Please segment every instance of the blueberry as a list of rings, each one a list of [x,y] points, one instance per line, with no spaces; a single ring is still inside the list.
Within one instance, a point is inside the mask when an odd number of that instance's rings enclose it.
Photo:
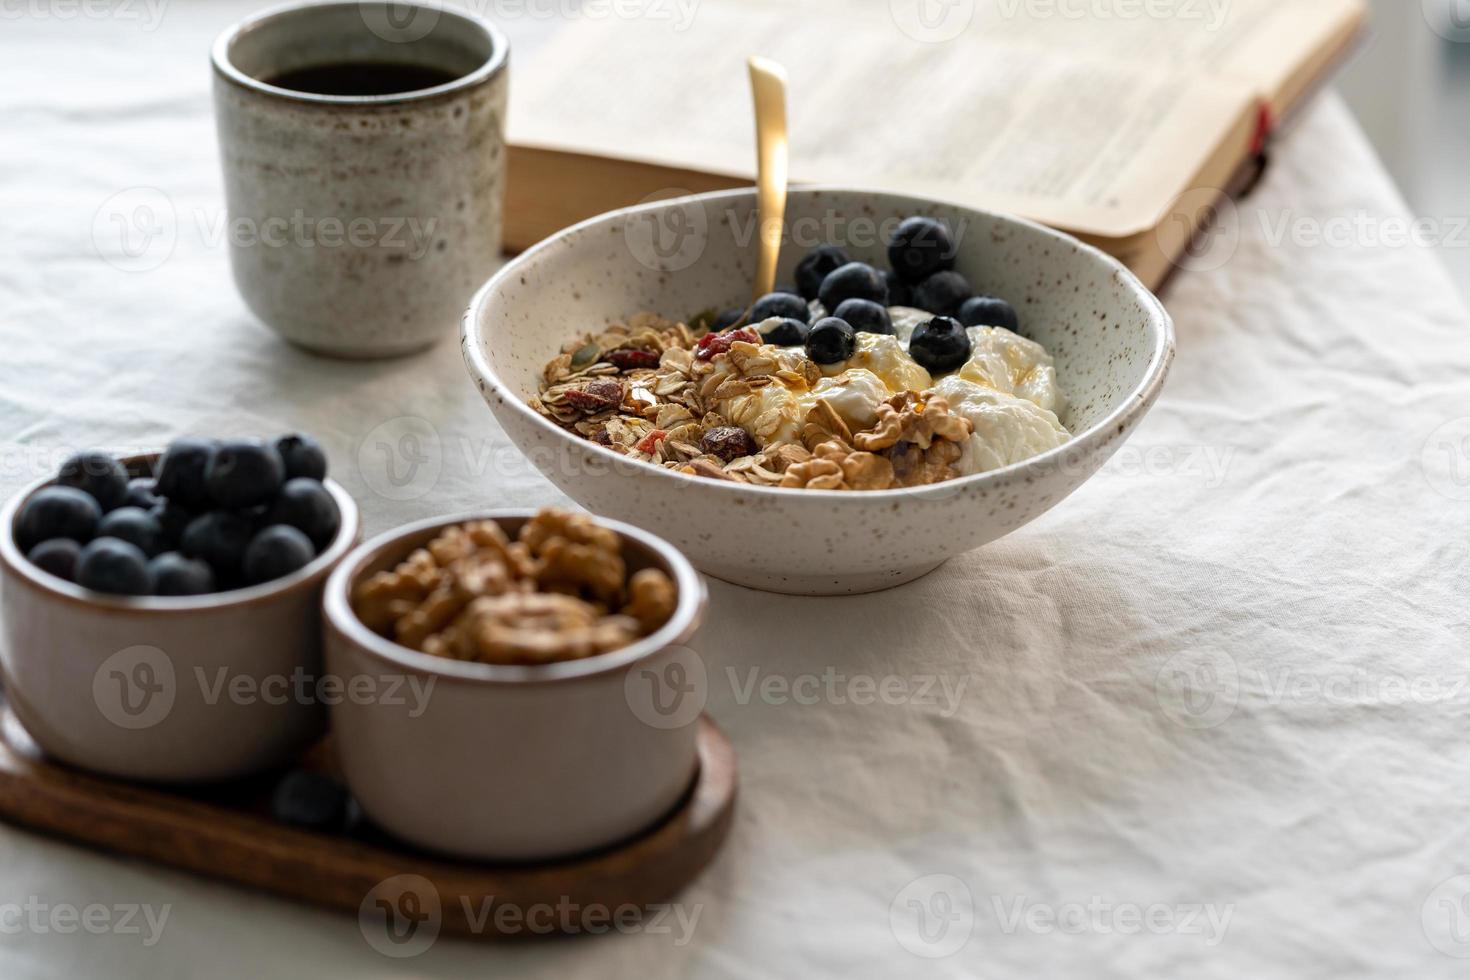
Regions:
[[[341,526],[340,511],[330,492],[318,481],[306,478],[295,478],[286,482],[263,520],[266,525],[279,524],[291,526],[305,533],[318,552],[328,546],[336,536]]]
[[[953,271],[943,271],[935,274],[922,282],[914,291],[914,303],[918,308],[939,316],[952,318],[957,316],[962,305],[973,295],[973,291],[963,276]]]
[[[929,278],[936,273],[953,269],[955,265],[956,245],[948,228],[942,221],[932,218],[916,216],[904,220],[896,229],[888,247],[889,261],[898,277],[908,283],[917,284]]]
[[[74,487],[53,485],[43,488],[30,497],[19,512],[15,534],[17,543],[23,551],[28,551],[37,544],[53,538],[68,538],[83,544],[91,539],[102,516],[101,506],[93,496]]]
[[[764,342],[785,347],[800,346],[805,343],[810,330],[806,321],[792,318],[780,318],[760,325],[760,331]]]
[[[180,438],[169,445],[160,462],[155,489],[156,494],[187,508],[200,510],[210,503],[205,477],[209,462],[218,445],[213,440]]]
[[[104,537],[94,540],[81,550],[76,567],[76,581],[81,586],[95,591],[121,595],[141,596],[151,593],[152,583],[146,555],[135,544],[115,538]]]
[[[800,297],[790,293],[774,292],[763,296],[755,302],[751,309],[750,323],[757,323],[775,317],[796,319],[804,323],[810,322],[810,313],[807,303]]]
[[[244,508],[267,502],[278,492],[285,479],[285,467],[280,455],[275,448],[255,440],[230,440],[220,444],[210,459],[205,478],[210,497],[219,506],[230,508]]]
[[[301,433],[294,433],[279,437],[274,445],[284,464],[286,480],[302,477],[320,481],[326,478],[328,466],[325,452],[319,443],[311,437]]]
[[[129,482],[123,506],[136,507],[146,510],[151,510],[161,502],[159,496],[155,493],[156,481],[150,478],[135,478]]]
[[[852,326],[845,321],[834,317],[825,317],[812,327],[806,345],[808,355],[814,363],[823,365],[839,363],[851,357],[855,349],[856,334]]]
[[[315,550],[310,539],[302,531],[287,525],[272,525],[259,532],[250,542],[244,556],[244,570],[246,583],[257,584],[277,579],[290,574],[309,564],[315,556]]]
[[[182,596],[208,594],[215,591],[215,578],[208,564],[200,560],[189,558],[177,552],[165,552],[152,559],[149,564],[149,570],[153,580],[153,593],[160,596]]]
[[[734,326],[745,314],[745,309],[741,307],[732,307],[721,312],[716,316],[711,327],[711,331],[717,333],[722,332]]]
[[[887,305],[887,290],[881,274],[871,266],[852,261],[829,274],[823,282],[819,292],[819,300],[823,308],[831,313],[844,301],[851,298],[867,299],[883,305]]]
[[[1019,319],[1013,307],[1007,301],[988,295],[979,295],[966,300],[959,312],[959,319],[965,326],[983,326],[1002,327],[1014,331],[1019,329]]]
[[[73,487],[90,494],[99,504],[104,512],[121,506],[127,494],[129,477],[123,465],[107,453],[93,451],[75,454],[63,463],[56,481],[59,485]]]
[[[293,826],[328,832],[346,832],[354,821],[354,802],[343,786],[327,776],[304,770],[296,770],[285,775],[276,786],[272,794],[271,811],[276,821]]]
[[[175,548],[181,540],[184,530],[194,516],[187,508],[172,500],[161,500],[150,511],[151,516],[158,522],[162,533],[162,541],[165,548]]]
[[[76,567],[82,546],[75,541],[67,538],[55,538],[38,544],[28,552],[27,557],[30,562],[45,571],[67,581],[75,581]]]
[[[884,270],[882,274],[888,289],[888,306],[913,306],[912,288],[900,278],[897,274],[890,270]]]
[[[933,374],[942,374],[958,368],[969,359],[971,348],[970,339],[963,326],[957,321],[948,317],[936,317],[917,326],[911,335],[909,349],[910,357]]]
[[[797,289],[802,297],[808,300],[817,298],[822,284],[827,275],[852,261],[843,249],[834,245],[823,245],[815,248],[800,260],[795,271]]]
[[[876,334],[892,335],[894,331],[891,319],[885,307],[869,300],[855,298],[846,300],[838,306],[833,315],[851,325],[855,331]]]
[[[181,536],[180,549],[186,556],[203,560],[208,564],[221,582],[231,582],[237,578],[242,567],[245,553],[251,539],[252,529],[249,522],[239,515],[228,511],[214,511],[195,518],[188,523]]]
[[[111,537],[126,541],[136,546],[150,557],[164,550],[164,535],[162,526],[151,513],[138,507],[126,506],[112,511],[105,515],[97,525],[96,537]]]

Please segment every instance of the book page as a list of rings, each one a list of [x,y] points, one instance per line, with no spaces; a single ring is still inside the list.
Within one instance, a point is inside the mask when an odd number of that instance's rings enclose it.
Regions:
[[[1250,87],[1167,64],[1133,66],[1114,60],[1087,60],[1011,37],[939,44],[913,39],[888,21],[823,14],[835,0],[819,0],[800,9],[782,2],[739,4],[702,0],[688,22],[609,18],[571,23],[513,82],[511,141],[745,177],[754,176],[754,139],[745,58],[755,52],[782,62],[789,72],[793,180],[927,194],[1028,217],[1096,237],[1120,237],[1148,231],[1253,106]]]
[[[1255,128],[1255,106],[1264,98],[1280,116],[1355,32],[1364,15],[1359,0],[828,0],[581,0],[584,10],[571,18],[513,82],[510,134],[514,144],[655,164],[745,180],[754,176],[753,121],[743,60],[753,52],[779,60],[791,73],[792,180],[930,194],[985,208],[1015,212],[1099,241],[1137,236],[1155,227],[1179,196],[1215,172],[1232,170],[1243,161]]]

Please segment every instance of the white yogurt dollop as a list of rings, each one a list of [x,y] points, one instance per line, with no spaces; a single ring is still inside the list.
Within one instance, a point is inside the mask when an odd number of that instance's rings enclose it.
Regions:
[[[970,420],[975,429],[957,466],[962,475],[981,473],[1013,464],[1062,445],[1071,438],[1054,413],[1026,399],[953,375],[942,379],[933,389],[946,399],[952,411]]]

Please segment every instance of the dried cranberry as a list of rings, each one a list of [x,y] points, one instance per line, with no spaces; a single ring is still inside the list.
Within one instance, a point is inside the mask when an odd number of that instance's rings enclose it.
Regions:
[[[620,382],[606,378],[595,379],[580,387],[567,390],[565,397],[568,403],[583,412],[592,413],[615,409],[621,404],[623,396],[623,387]]]
[[[700,447],[703,452],[716,456],[727,463],[735,459],[753,454],[759,450],[753,437],[745,430],[737,426],[722,426],[711,429],[705,433],[701,439]]]
[[[640,348],[622,348],[608,352],[603,359],[624,371],[642,368],[656,368],[660,362],[660,354],[656,351]]]
[[[666,438],[668,434],[665,430],[659,429],[655,429],[650,432],[637,443],[635,448],[639,451],[651,455],[655,453],[659,442]]]
[[[697,357],[702,360],[709,360],[719,354],[727,352],[736,341],[760,345],[761,339],[755,331],[744,328],[719,334],[709,332],[699,339]]]

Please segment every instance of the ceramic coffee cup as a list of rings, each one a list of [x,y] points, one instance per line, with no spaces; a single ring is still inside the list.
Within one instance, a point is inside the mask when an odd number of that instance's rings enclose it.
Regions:
[[[427,4],[354,1],[287,5],[261,12],[224,31],[213,47],[215,107],[225,181],[231,261],[236,284],[249,307],[279,334],[302,347],[331,356],[363,358],[408,354],[452,335],[467,300],[495,266],[500,248],[505,168],[504,123],[508,82],[508,41],[480,18]]]
[[[587,658],[529,667],[450,660],[403,647],[369,629],[357,616],[350,600],[359,582],[395,565],[450,526],[472,519],[496,520],[512,537],[532,515],[528,512],[489,512],[420,522],[383,535],[352,551],[329,580],[324,596],[326,670],[350,689],[400,693],[398,697],[344,698],[330,708],[334,738],[347,783],[368,816],[382,828],[419,847],[464,858],[483,860],[540,860],[585,852],[633,836],[659,822],[687,792],[697,770],[700,685],[689,679],[703,667],[687,646],[701,623],[707,598],[704,582],[680,551],[651,534],[620,523],[598,519],[621,536],[628,568],[658,567],[667,573],[679,590],[675,611],[663,628],[623,649]]]

